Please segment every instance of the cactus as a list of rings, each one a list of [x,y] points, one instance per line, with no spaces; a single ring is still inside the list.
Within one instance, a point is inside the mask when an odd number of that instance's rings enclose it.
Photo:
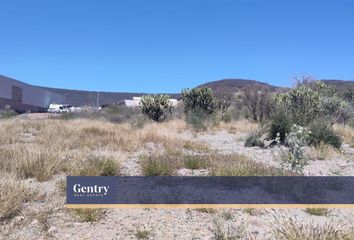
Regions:
[[[169,99],[169,95],[159,94],[161,95],[144,95],[141,99],[139,106],[142,112],[142,114],[146,116],[152,120],[158,122],[160,122],[166,119],[169,114],[172,114],[173,104],[171,103]]]

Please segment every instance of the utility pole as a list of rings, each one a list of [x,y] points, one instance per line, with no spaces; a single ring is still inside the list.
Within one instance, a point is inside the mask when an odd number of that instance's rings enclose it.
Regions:
[[[96,105],[97,109],[99,106],[99,102],[100,98],[99,100],[100,96],[99,92],[97,92],[97,98]]]

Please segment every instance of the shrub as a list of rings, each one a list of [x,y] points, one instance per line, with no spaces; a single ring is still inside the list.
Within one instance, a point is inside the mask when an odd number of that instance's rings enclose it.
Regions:
[[[152,120],[157,122],[161,122],[167,118],[168,114],[172,114],[173,105],[172,104],[169,99],[169,95],[165,95],[161,94],[162,95],[146,95],[142,97],[140,102],[139,107],[141,110],[142,114],[143,114]]]
[[[289,115],[283,110],[277,110],[272,116],[271,121],[269,125],[269,139],[275,140],[278,137],[281,144],[284,144],[288,133],[291,131],[292,123],[292,121]]]
[[[310,139],[310,144],[316,146],[320,146],[321,142],[325,143],[332,146],[336,148],[340,148],[342,143],[342,141],[340,137],[335,133],[331,127],[329,127],[322,123],[314,123],[310,125],[310,132],[311,130]]]
[[[318,81],[310,82],[303,83],[292,89],[288,92],[283,94],[278,94],[276,100],[277,104],[283,108],[292,116],[295,123],[302,126],[306,126],[315,119],[319,117],[321,110],[321,96],[325,96],[324,95],[329,87],[322,82]]]
[[[17,112],[12,109],[8,108],[10,107],[5,107],[5,109],[0,110],[0,119],[5,119],[13,117],[17,115]]]
[[[302,171],[305,165],[307,165],[308,161],[307,157],[306,157],[302,148],[303,147],[308,144],[310,132],[305,128],[300,126],[294,125],[291,129],[291,131],[287,137],[285,142],[288,147],[289,147],[289,151],[284,151],[283,149],[280,153],[280,156],[283,163],[284,164],[290,164],[292,170],[301,171]]]
[[[328,213],[329,212],[328,209],[324,208],[307,208],[306,210],[306,214],[307,213],[311,215],[318,216],[326,216]]]
[[[145,125],[151,121],[151,120],[144,115],[138,115],[135,119],[131,124],[132,127],[135,128],[140,129],[144,128]]]
[[[182,98],[184,106],[184,110],[187,115],[190,111],[197,109],[198,109],[206,113],[207,114],[212,114],[216,112],[217,108],[217,102],[211,89],[206,87],[203,87],[199,88],[195,88],[191,90],[185,88],[182,92]]]
[[[113,105],[102,109],[103,110],[96,112],[98,113],[93,116],[97,115],[97,119],[103,117],[110,122],[119,123],[123,123],[127,122],[129,123],[134,121],[138,117],[140,113],[139,109],[131,107],[117,105]]]
[[[102,217],[103,216],[103,212],[99,209],[75,209],[74,212],[76,214],[80,221],[85,222],[95,222],[99,221]]]
[[[260,147],[264,147],[264,143],[262,139],[259,138],[261,137],[259,132],[253,132],[251,133],[247,136],[244,146],[245,145],[247,147],[253,147],[257,146]]]
[[[147,240],[152,238],[153,236],[153,229],[148,229],[147,226],[142,226],[144,227],[140,227],[136,229],[134,235],[136,239],[141,240]]]
[[[203,159],[203,157],[191,155],[186,155],[184,161],[184,165],[187,169],[191,169],[192,170],[204,168],[206,165],[206,160]]]
[[[286,111],[292,118],[295,123],[302,126],[307,126],[317,119],[320,119],[328,125],[326,126],[331,126],[340,119],[348,119],[351,110],[350,105],[345,101],[339,98],[336,94],[334,87],[327,85],[321,81],[312,81],[307,79],[307,80],[301,83],[296,87],[285,93],[277,95],[276,100],[277,108],[285,109]]]
[[[218,124],[220,120],[216,114],[218,107],[218,103],[211,89],[206,87],[196,88],[191,90],[187,89],[182,91],[182,98],[184,106],[184,111],[186,115],[186,119],[187,123],[191,125],[194,129],[201,130],[205,130],[209,127],[214,126]]]
[[[210,114],[201,109],[197,108],[199,109],[194,109],[189,111],[186,116],[186,122],[190,125],[196,130],[205,130],[211,127],[217,126],[219,123],[219,119],[215,112]]]

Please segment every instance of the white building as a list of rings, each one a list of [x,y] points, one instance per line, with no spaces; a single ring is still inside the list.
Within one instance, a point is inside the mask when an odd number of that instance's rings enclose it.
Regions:
[[[140,103],[141,99],[141,97],[133,97],[133,99],[131,100],[124,100],[125,106],[132,107],[138,107]],[[173,106],[177,106],[178,102],[178,100],[176,99],[169,99],[171,103]]]

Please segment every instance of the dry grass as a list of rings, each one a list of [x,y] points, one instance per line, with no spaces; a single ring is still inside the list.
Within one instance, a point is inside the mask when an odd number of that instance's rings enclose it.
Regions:
[[[230,240],[247,239],[247,235],[245,227],[243,223],[239,222],[236,223],[232,222],[228,222],[224,223],[220,220],[219,219],[215,219],[214,221],[213,228],[211,228],[211,231],[213,235],[213,239],[218,240]]]
[[[329,212],[329,210],[325,208],[308,208],[304,211],[307,213],[311,215],[318,216],[327,216]]]
[[[39,181],[48,181],[56,174],[107,176],[120,174],[120,163],[123,158],[151,143],[161,146],[160,150],[170,153],[174,152],[176,156],[185,150],[198,151],[208,150],[205,145],[193,142],[178,139],[176,135],[186,129],[186,124],[181,120],[174,120],[161,123],[150,123],[139,129],[127,124],[116,124],[97,120],[79,119],[68,120],[54,119],[25,119],[13,118],[0,121],[0,174],[1,178],[0,185],[0,218],[5,218],[11,216],[21,209],[22,203],[33,197],[21,182],[27,178],[33,178]],[[83,211],[76,212],[80,219],[84,221],[94,221],[100,217],[96,211]],[[57,187],[63,192],[65,187],[63,183],[58,183]]]
[[[177,157],[169,155],[144,155],[140,157],[141,159],[140,163],[142,170],[143,175],[146,176],[172,176],[177,168],[178,164],[179,166],[180,159]]]
[[[203,169],[207,167],[209,162],[207,158],[208,157],[197,155],[188,155],[184,157],[184,166],[185,168],[193,170],[198,169]]]
[[[37,145],[27,144],[22,145],[13,146],[5,148],[0,148],[0,170],[17,174],[18,177],[25,178],[35,178],[39,181],[45,181],[49,179],[54,175],[60,172],[62,168],[62,164],[64,160],[61,156],[61,151],[57,149],[57,151],[50,151],[50,149],[43,148]]]
[[[350,127],[351,126],[347,126],[336,124],[334,126],[334,131],[342,137],[345,143],[349,144],[352,147],[354,147],[354,128]]]
[[[114,176],[119,175],[120,171],[120,166],[119,161],[112,157],[108,157],[96,156],[91,155],[87,157],[78,161],[76,161],[70,166],[69,170],[69,174],[75,176]]]
[[[354,235],[353,228],[348,226],[337,224],[331,223],[327,223],[323,225],[316,225],[312,223],[301,223],[291,218],[290,219],[280,222],[273,227],[272,231],[274,239],[281,240],[331,240],[335,239],[346,240],[350,240],[354,239]]]
[[[88,209],[84,208],[86,209],[76,209],[72,210],[81,222],[96,222],[100,220],[103,216],[103,211],[100,209]]]
[[[24,120],[22,119],[12,119],[0,121],[0,171],[15,172],[19,177],[26,178],[35,178],[39,181],[44,181],[49,180],[52,176],[61,172],[66,172],[73,175],[115,175],[119,173],[118,161],[116,159],[110,160],[106,159],[94,160],[91,159],[92,152],[108,151],[121,154],[134,152],[143,147],[148,143],[153,143],[163,147],[166,152],[175,153],[185,150],[200,151],[208,151],[206,145],[186,140],[181,140],[177,138],[177,134],[185,130],[186,124],[181,120],[174,120],[161,123],[153,123],[145,125],[142,129],[136,129],[127,124],[115,124],[96,120],[78,119],[64,121],[59,119]]]
[[[294,172],[289,170],[272,167],[266,165],[262,163],[256,162],[243,155],[237,154],[230,155],[214,155],[210,156],[211,170],[210,174],[214,176],[294,176],[298,174]]]
[[[322,142],[317,146],[316,147],[314,146],[308,147],[306,150],[306,154],[310,160],[322,160],[331,159],[335,157],[340,156],[340,151],[332,146]]]
[[[145,226],[141,227],[140,227],[136,229],[134,233],[134,237],[138,240],[145,240],[152,239],[153,235],[152,229],[149,229]]]
[[[0,178],[0,220],[10,217],[18,212],[22,208],[22,204],[31,198],[31,195],[28,189],[20,182],[14,174],[1,173]]]
[[[258,124],[256,123],[251,122],[245,119],[237,121],[235,121],[227,122],[229,123],[221,122],[220,125],[216,128],[219,130],[225,130],[229,132],[230,133],[241,133],[246,134],[254,131],[258,128]]]

